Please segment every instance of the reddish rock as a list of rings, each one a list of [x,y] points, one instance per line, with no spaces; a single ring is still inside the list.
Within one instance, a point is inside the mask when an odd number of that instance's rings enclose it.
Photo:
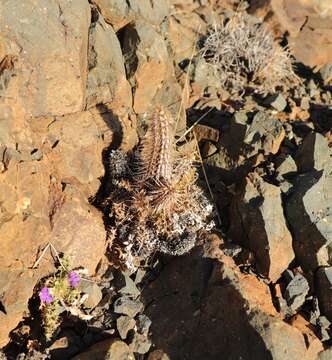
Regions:
[[[82,110],[85,104],[88,34],[91,13],[89,3],[84,1],[76,0],[69,2],[65,0],[59,0],[46,4],[43,0],[19,2],[15,0],[0,4],[0,29],[1,37],[6,39],[6,54],[18,56],[14,68],[16,76],[13,87],[8,90],[18,102],[28,116],[55,115],[61,115]],[[39,36],[46,33],[48,36]]]

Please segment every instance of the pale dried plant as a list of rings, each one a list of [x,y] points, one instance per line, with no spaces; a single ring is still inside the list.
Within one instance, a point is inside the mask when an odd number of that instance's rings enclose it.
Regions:
[[[281,47],[275,40],[273,35],[262,23],[258,23],[256,19],[244,13],[235,13],[219,25],[215,25],[214,29],[210,32],[205,41],[201,51],[201,55],[213,68],[220,81],[222,86],[234,93],[240,91],[245,87],[252,85],[258,90],[264,92],[268,92],[275,91],[276,87],[282,86],[283,87],[297,83],[298,79],[293,70],[293,63],[289,49]]]
[[[136,155],[128,158],[117,151],[112,152],[110,158],[111,171],[116,171],[112,175],[114,188],[110,195],[111,210],[109,215],[114,219],[115,229],[113,233],[114,245],[117,249],[122,248],[121,255],[125,261],[127,268],[134,269],[141,260],[146,260],[154,253],[158,251],[174,255],[180,255],[190,250],[195,244],[199,232],[204,229],[208,230],[212,225],[210,219],[213,208],[211,204],[197,184],[197,172],[192,159],[178,152],[175,146],[172,116],[163,108],[157,108],[151,117],[147,132],[143,139]],[[132,165],[137,158],[136,166],[133,170],[129,170]],[[127,167],[127,172],[122,172]],[[116,170],[121,170],[118,174]]]

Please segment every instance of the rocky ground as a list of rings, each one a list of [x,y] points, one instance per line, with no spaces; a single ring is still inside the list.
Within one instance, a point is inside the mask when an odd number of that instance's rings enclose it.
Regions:
[[[8,1],[0,2],[0,240],[0,359],[146,359],[150,360],[185,359],[302,359],[332,359],[332,92],[332,6],[328,0],[263,0],[259,1],[213,0],[57,0],[50,2],[42,0]],[[184,146],[194,152],[197,139],[210,189],[209,193],[202,172],[200,182],[216,205],[216,228],[187,255],[175,257],[156,254],[147,265],[132,273],[115,265],[109,241],[109,221],[100,209],[100,199],[107,197],[107,185],[110,181],[107,160],[111,149],[129,151],[138,144],[147,117],[156,106],[164,106],[178,119],[177,136],[181,137],[187,128],[195,124]],[[295,60],[295,71],[300,81],[295,85],[263,95],[248,86],[239,97],[222,87],[211,67],[199,54],[200,43],[214,23],[220,23],[233,9],[262,19],[280,42],[288,43]],[[87,295],[82,306],[91,319],[86,320],[67,312],[53,338],[46,342],[41,324],[39,292],[40,281],[56,271],[51,251],[42,252],[47,244],[69,257],[73,269],[84,268],[88,273],[79,290]]]

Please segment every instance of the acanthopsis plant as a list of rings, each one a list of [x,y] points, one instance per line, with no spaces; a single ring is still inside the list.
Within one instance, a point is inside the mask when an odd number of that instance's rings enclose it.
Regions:
[[[172,118],[169,112],[161,108],[157,108],[151,116],[147,131],[136,152],[132,157],[117,150],[111,152],[110,161],[113,189],[110,195],[110,215],[114,221],[114,226],[110,231],[112,239],[112,250],[124,260],[128,268],[134,268],[143,260],[148,259],[150,255],[158,251],[179,256],[189,251],[195,244],[200,230],[211,227],[210,217],[213,207],[197,184],[197,170],[193,163],[194,159],[182,153],[176,148]]]

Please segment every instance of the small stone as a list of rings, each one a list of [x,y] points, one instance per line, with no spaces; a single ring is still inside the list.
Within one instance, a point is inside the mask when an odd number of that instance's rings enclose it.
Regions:
[[[121,288],[119,292],[122,294],[130,295],[136,298],[137,297],[140,295],[140,292],[135,283],[130,277],[128,273],[124,273],[125,286],[122,288]]]
[[[144,335],[137,333],[135,333],[132,341],[129,347],[131,351],[135,353],[144,354],[148,352],[152,344],[150,340]]]
[[[319,72],[325,85],[329,84],[332,80],[332,64],[330,63],[331,64],[327,64],[322,67]]]
[[[135,325],[135,320],[128,316],[120,316],[117,320],[116,322],[117,328],[121,338],[124,340],[127,336],[129,330],[133,329]]]
[[[206,142],[205,142],[201,150],[201,154],[203,158],[206,158],[213,155],[214,154],[218,152],[218,149],[216,145],[208,141]]]
[[[83,304],[86,308],[90,309],[94,309],[99,303],[102,299],[102,292],[99,286],[94,282],[81,279],[81,280],[78,287],[79,290],[88,295],[87,299],[85,300]]]
[[[135,280],[135,284],[137,285],[141,283],[146,274],[146,271],[143,269],[139,268],[136,273]]]
[[[142,302],[137,299],[134,300],[126,296],[122,296],[115,301],[114,306],[114,312],[127,315],[133,318],[140,312],[142,311],[144,307],[142,303]]]
[[[310,108],[310,99],[308,97],[304,97],[301,99],[301,103],[300,105],[301,109],[305,110],[309,110]]]
[[[270,96],[266,100],[266,102],[275,109],[280,112],[284,110],[286,108],[287,104],[287,102],[283,96],[284,95],[278,94]]]
[[[138,316],[137,321],[137,328],[138,332],[147,336],[152,322],[149,318],[149,317],[144,314],[142,314]]]
[[[241,111],[240,112],[236,112],[234,115],[234,119],[236,123],[244,125],[247,123],[248,119],[248,118],[245,112]]]
[[[290,282],[287,286],[285,293],[285,298],[287,302],[287,305],[294,311],[298,310],[303,304],[309,291],[309,285],[305,277],[299,273],[295,275],[295,276]]]
[[[315,83],[313,79],[311,79],[308,84],[309,96],[312,98],[316,96],[318,93],[319,95],[319,90],[317,89],[317,85]]]
[[[277,180],[281,182],[282,180],[283,182],[284,178],[297,172],[297,166],[294,160],[290,155],[285,155],[287,156],[280,157],[276,162],[276,166]]]
[[[149,360],[170,360],[169,356],[162,350],[155,350],[149,354],[148,359]]]

